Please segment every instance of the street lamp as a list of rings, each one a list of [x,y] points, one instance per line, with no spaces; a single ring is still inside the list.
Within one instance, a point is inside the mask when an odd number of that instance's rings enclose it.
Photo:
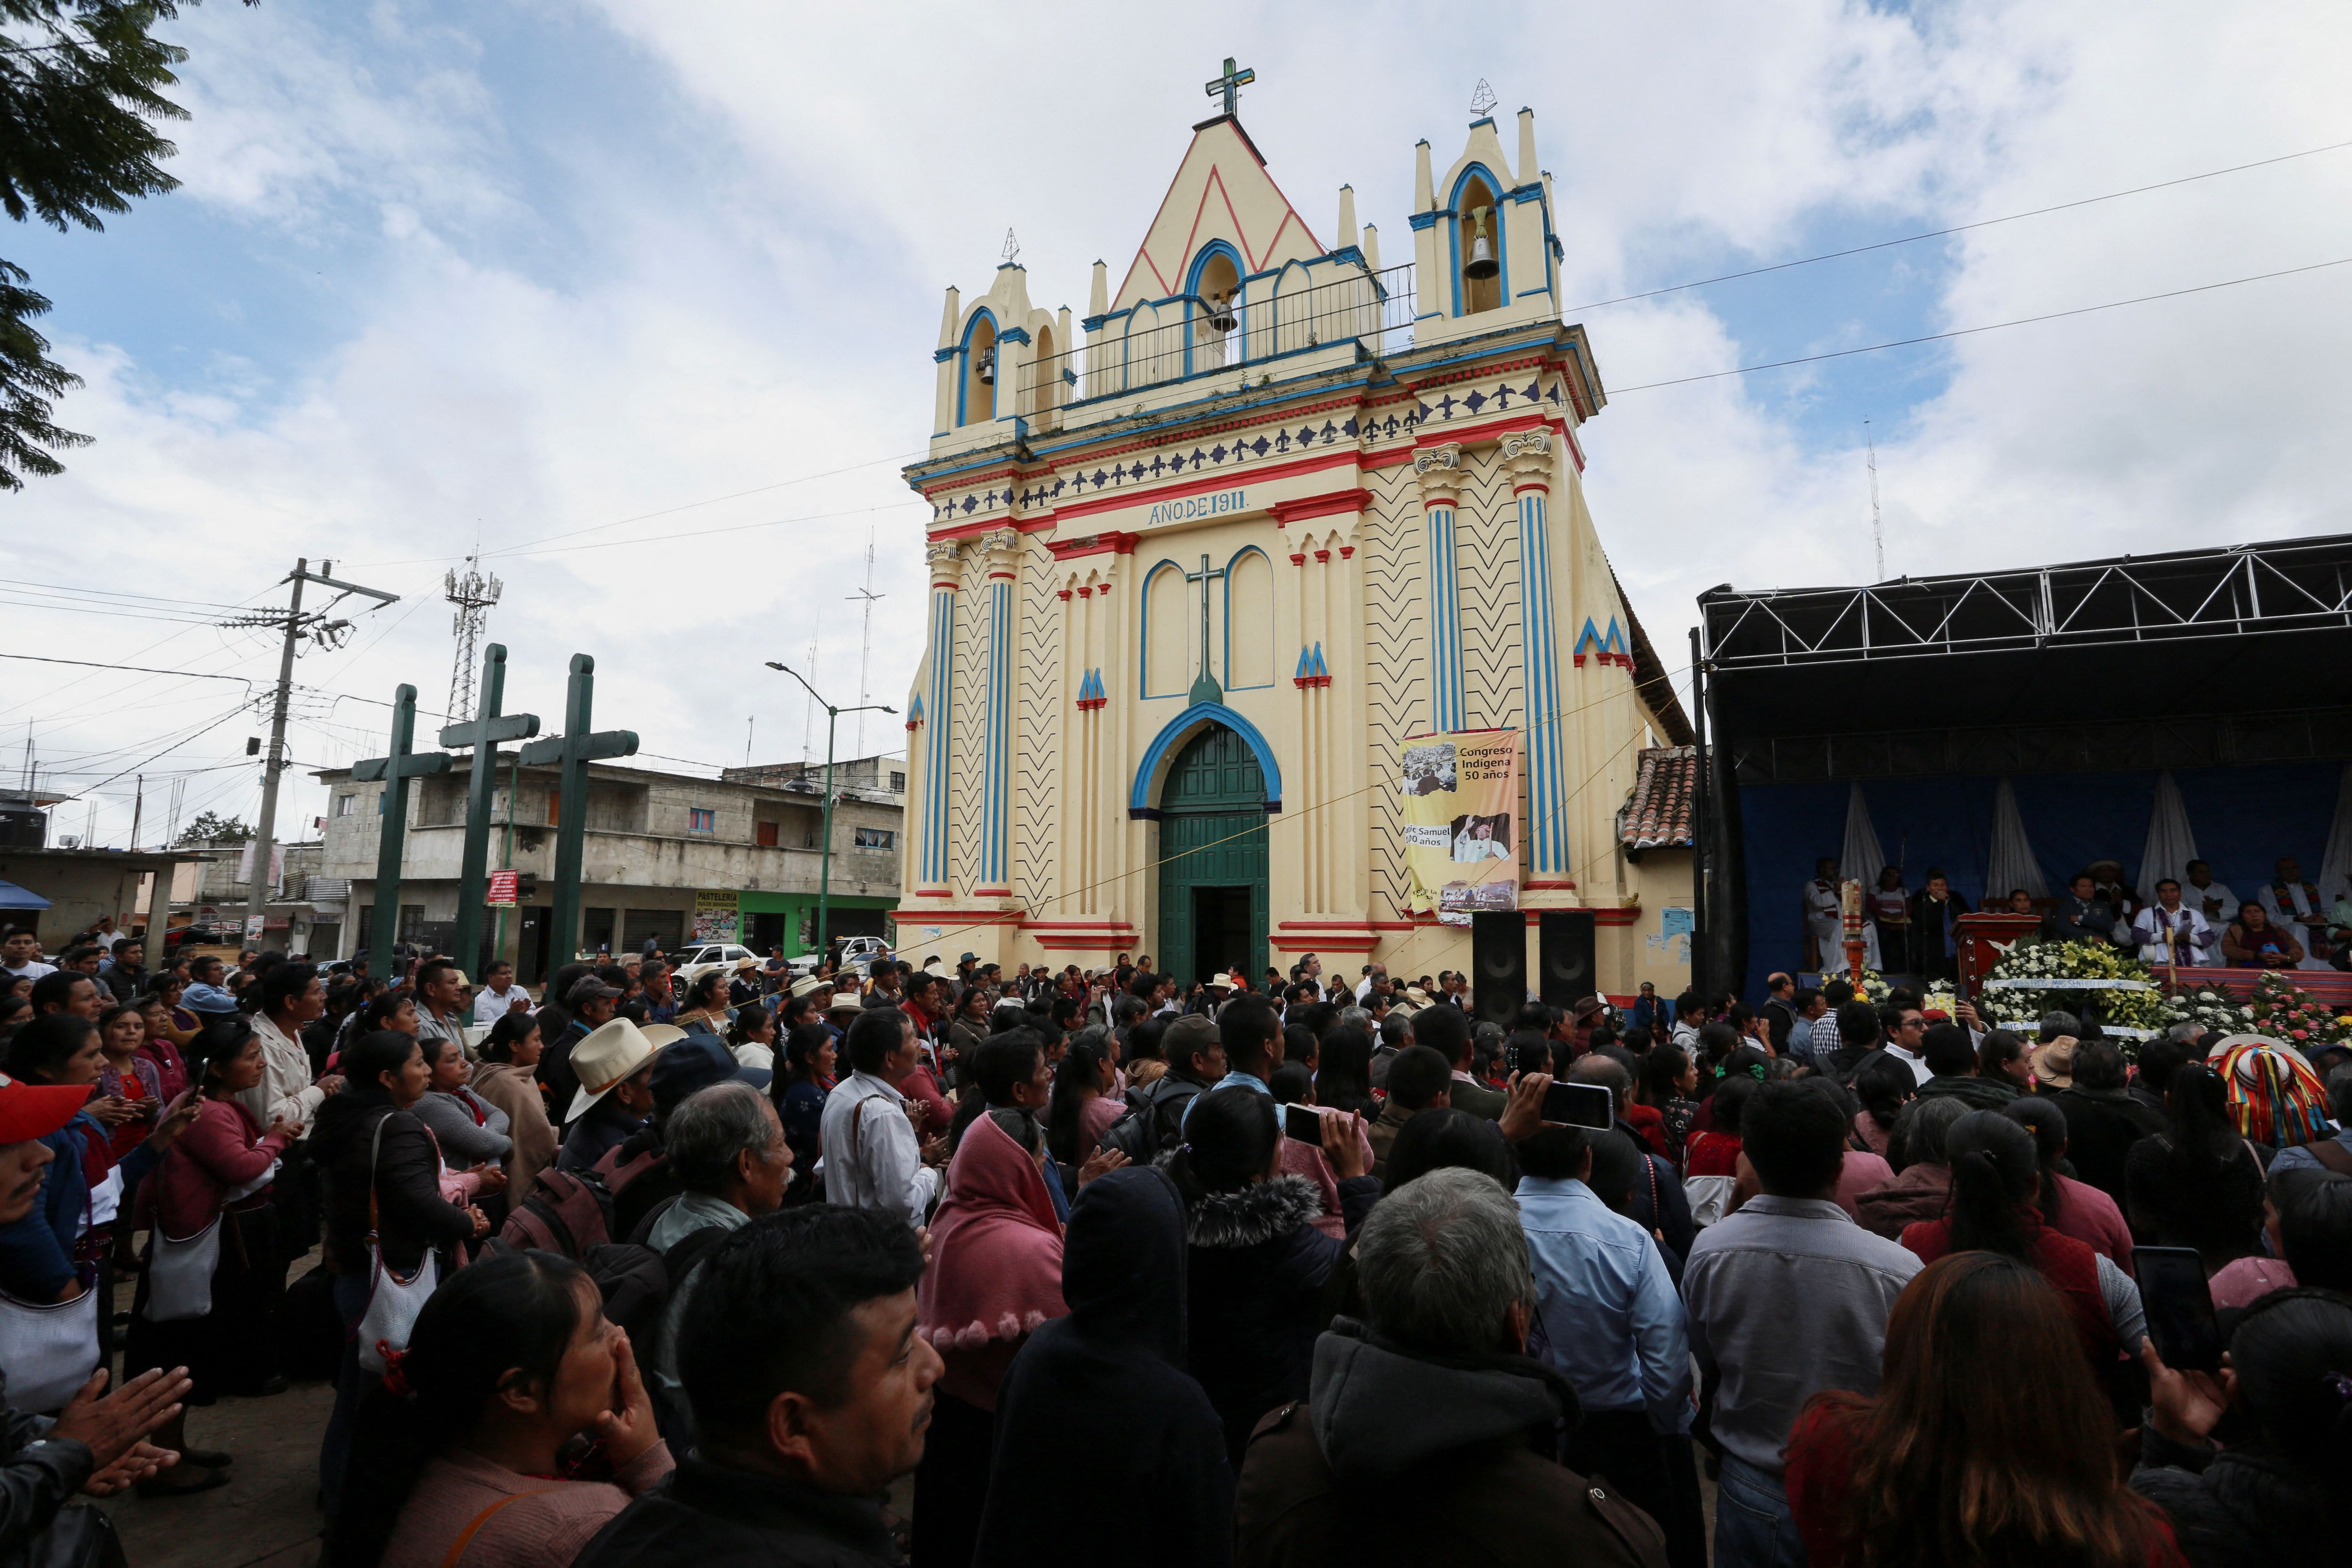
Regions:
[[[824,775],[822,830],[820,897],[817,916],[815,951],[822,957],[829,938],[829,871],[833,842],[831,829],[834,799],[833,774],[835,721],[842,713],[874,710],[895,714],[898,710],[887,705],[866,704],[844,708],[827,703],[803,677],[783,663],[766,660],[768,668],[791,675],[828,714],[827,758]]]

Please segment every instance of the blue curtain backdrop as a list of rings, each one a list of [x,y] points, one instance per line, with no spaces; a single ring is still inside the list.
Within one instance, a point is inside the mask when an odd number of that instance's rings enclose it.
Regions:
[[[2342,762],[2174,770],[2200,855],[2242,899],[2269,880],[2278,857],[2296,857],[2307,876],[2316,874],[2333,816]],[[1796,973],[1803,957],[1800,895],[1817,858],[1839,852],[1851,784],[1841,782],[1742,786],[1739,792],[1748,912],[1748,963],[1743,995],[1761,996],[1763,976],[1778,969]],[[2156,770],[2011,775],[2028,840],[2054,890],[2091,860],[2114,858],[2135,883],[2152,805]],[[1890,863],[1903,866],[1907,888],[1917,890],[1929,866],[1940,868],[1974,908],[1984,903],[1996,775],[1863,781],[1873,820]]]

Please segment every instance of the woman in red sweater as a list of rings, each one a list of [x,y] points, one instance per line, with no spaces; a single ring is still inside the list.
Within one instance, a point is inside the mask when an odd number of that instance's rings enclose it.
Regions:
[[[1786,1485],[1811,1568],[1969,1568],[1999,1562],[2069,1568],[2186,1568],[2166,1515],[2126,1488],[2114,1458],[2109,1410],[2076,1347],[2076,1330],[2062,1300],[2028,1264],[1992,1252],[1966,1250],[1941,1258],[1914,1278],[1888,1318],[1880,1393],[1874,1399],[1840,1391],[1817,1394],[1797,1420],[1787,1453]]]

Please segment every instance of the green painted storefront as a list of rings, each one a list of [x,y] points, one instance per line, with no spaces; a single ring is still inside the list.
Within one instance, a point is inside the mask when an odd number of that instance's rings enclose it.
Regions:
[[[818,900],[816,895],[745,890],[738,892],[739,942],[763,952],[772,945],[785,957],[797,957],[812,951]],[[887,912],[897,906],[894,899],[834,894],[827,901],[835,935],[887,935]]]

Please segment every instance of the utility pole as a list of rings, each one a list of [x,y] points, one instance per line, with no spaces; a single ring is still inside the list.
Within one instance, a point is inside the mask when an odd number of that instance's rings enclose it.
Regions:
[[[142,819],[143,810],[143,773],[135,775],[134,813],[129,847],[135,853],[139,847]]]
[[[331,575],[332,562],[323,562],[321,573],[309,573],[307,558],[302,558],[288,579],[292,584],[290,605],[285,612],[269,611],[224,623],[230,626],[274,626],[283,630],[280,666],[272,704],[272,720],[244,930],[247,942],[258,941],[267,901],[273,887],[270,878],[278,793],[285,763],[285,734],[298,642],[307,633],[325,646],[333,646],[351,623],[328,620],[333,604],[354,593],[388,604],[396,602],[399,595],[335,580]],[[304,584],[313,583],[340,591],[325,608],[305,615],[301,607]]]
[[[875,561],[875,529],[869,524],[863,584],[857,594],[849,596],[862,601],[861,655],[858,681],[860,704],[870,704],[869,688],[871,616],[874,605],[881,596],[871,590]],[[864,757],[866,738],[865,721],[861,716],[857,721],[856,741],[859,755]],[[1008,247],[1013,244],[1008,230]]]
[[[824,776],[821,836],[821,863],[819,903],[813,951],[821,955],[825,950],[829,937],[829,869],[833,847],[832,823],[834,802],[833,773],[835,724],[842,712],[862,711],[868,708],[892,714],[898,710],[887,706],[867,704],[854,708],[837,708],[824,701],[806,680],[787,666],[776,661],[766,661],[769,668],[793,676],[808,692],[813,701],[824,708],[828,715],[828,745]]]

